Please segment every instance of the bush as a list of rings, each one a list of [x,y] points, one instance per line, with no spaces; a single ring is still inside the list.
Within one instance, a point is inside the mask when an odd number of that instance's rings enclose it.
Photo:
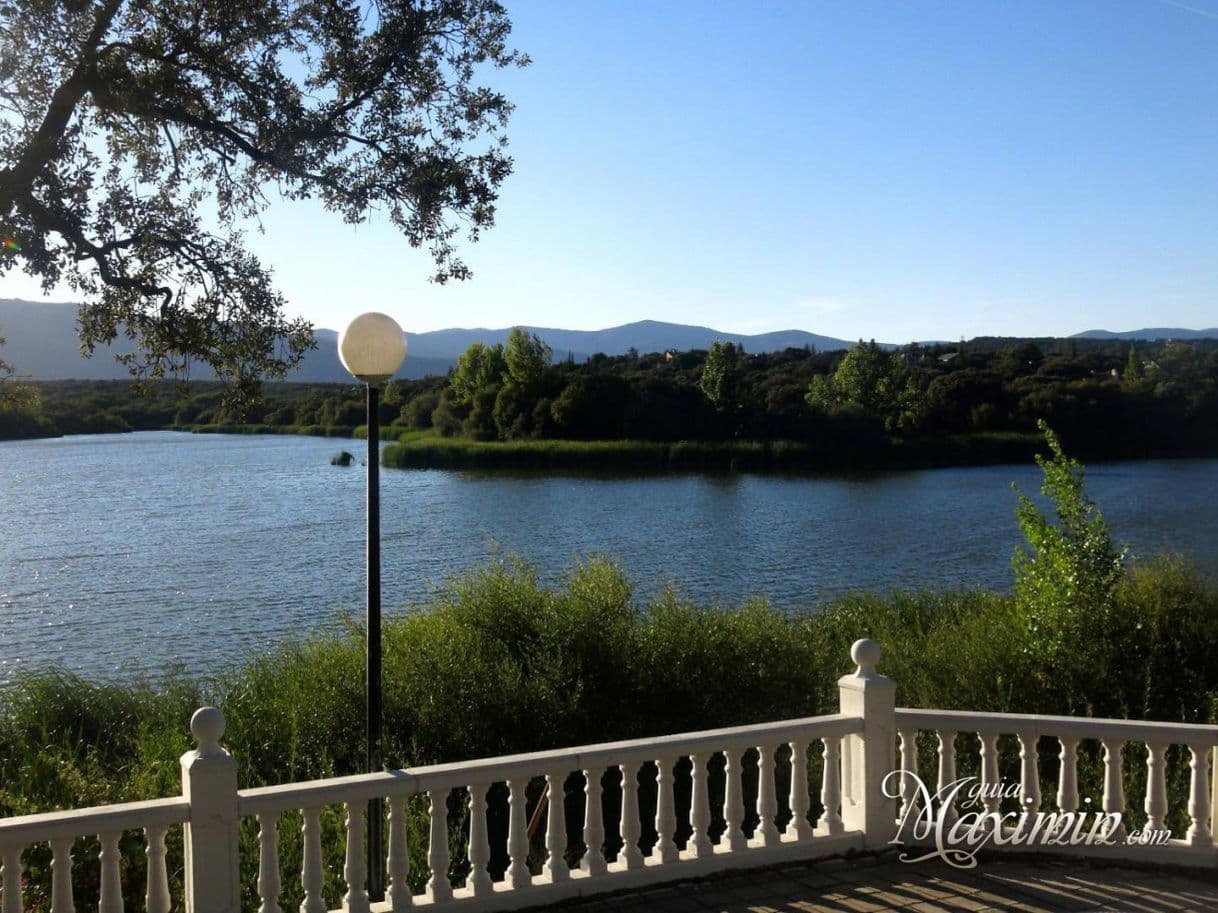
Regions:
[[[1085,637],[1086,632],[1107,632],[1114,622],[1117,587],[1122,577],[1125,552],[1116,548],[1099,509],[1085,492],[1083,466],[1065,455],[1053,432],[1042,420],[1039,424],[1051,454],[1050,459],[1038,454],[1036,460],[1044,475],[1041,492],[1052,504],[1057,521],[1055,525],[1028,496],[1020,493],[1017,519],[1029,547],[1017,550],[1013,560],[1016,602],[1025,632],[1025,651],[1040,666],[1042,678],[1071,686],[1079,684],[1079,668],[1109,670],[1114,659],[1112,637]]]

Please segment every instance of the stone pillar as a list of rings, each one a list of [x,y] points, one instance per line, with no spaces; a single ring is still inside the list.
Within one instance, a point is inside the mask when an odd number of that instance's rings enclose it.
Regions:
[[[222,713],[215,707],[205,707],[196,711],[189,725],[199,747],[181,756],[183,796],[190,804],[190,817],[184,828],[185,878],[185,913],[240,913],[238,841],[237,763],[219,743],[226,726]]]
[[[862,718],[862,733],[847,736],[842,764],[848,765],[843,781],[846,786],[842,799],[842,818],[846,831],[861,830],[864,834],[864,848],[879,849],[889,844],[896,835],[897,800],[885,796],[882,785],[886,776],[896,768],[895,682],[875,670],[881,655],[881,647],[873,641],[861,638],[852,645],[851,656],[857,666],[856,672],[839,678],[840,713]]]

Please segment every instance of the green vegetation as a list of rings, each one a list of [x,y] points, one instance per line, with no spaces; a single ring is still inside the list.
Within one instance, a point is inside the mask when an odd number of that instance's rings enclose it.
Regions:
[[[1022,500],[1017,512],[1030,550],[1016,559],[1016,594],[1009,596],[973,590],[850,595],[806,611],[785,614],[759,598],[738,606],[694,605],[672,589],[640,602],[624,570],[596,557],[578,565],[557,585],[545,585],[529,566],[503,562],[451,581],[428,605],[386,621],[384,632],[386,758],[393,765],[448,761],[832,712],[838,707],[836,684],[854,638],[871,636],[886,648],[881,670],[896,679],[900,704],[920,707],[1218,722],[1218,588],[1178,561],[1165,558],[1126,569],[1083,489],[1081,467],[1064,456],[1050,433],[1051,457],[1041,463],[1056,523]],[[362,704],[363,637],[354,622],[348,630],[289,643],[204,683],[174,676],[155,686],[93,683],[59,672],[23,673],[5,690],[0,707],[0,815],[176,794],[178,756],[189,748],[186,720],[199,703],[217,702],[230,721],[225,742],[239,760],[243,787],[357,772],[362,763],[361,735],[350,710]],[[1172,829],[1182,831],[1188,770],[1185,752],[1173,748],[1168,755]],[[341,816],[336,809],[325,820],[328,901],[338,904]],[[1101,796],[1102,766],[1098,745],[1085,740],[1079,751],[1082,795]],[[411,809],[412,879],[419,890],[426,877],[423,807]],[[299,822],[288,815],[279,829],[284,864],[299,866]],[[246,910],[255,909],[256,834],[246,822]],[[452,803],[453,878],[468,868],[462,850],[463,810]],[[27,853],[33,891],[49,884],[49,857],[44,847]],[[1055,784],[1058,748],[1047,739],[1039,747],[1045,796]],[[1145,752],[1132,744],[1125,755],[1131,797],[1139,795]],[[965,733],[958,740],[960,775],[977,772],[977,741]],[[1005,737],[1000,743],[1000,770],[1007,779],[1018,779],[1018,745]],[[1041,626],[1027,623],[1032,614],[1073,639],[1047,650]],[[97,875],[93,843],[77,853],[85,883]],[[138,872],[142,847],[134,836],[122,845],[133,874]],[[923,771],[934,770],[934,737],[918,740]],[[297,871],[283,878],[289,906],[299,903]],[[1134,826],[1142,822],[1140,803],[1131,798],[1127,812]],[[505,821],[492,812],[492,840],[503,838]],[[143,891],[137,873],[126,888],[134,904]],[[502,787],[495,787],[490,807],[503,811]],[[809,777],[818,785],[821,771],[814,757]],[[1102,612],[1079,600],[1101,598]]]
[[[1218,455],[1218,341],[1135,343],[1082,340],[978,339],[961,345],[887,349],[862,341],[847,352],[818,353],[803,349],[751,356],[732,344],[714,343],[709,352],[637,354],[552,363],[550,351],[538,337],[517,329],[502,346],[471,345],[447,377],[393,381],[382,391],[380,417],[387,441],[409,430],[409,441],[387,451],[386,464],[399,467],[496,467],[500,466],[749,469],[905,468],[1031,460],[1042,419],[1058,427],[1064,447],[1084,459]],[[261,405],[240,417],[225,406],[219,384],[151,385],[145,397],[118,382],[50,382],[23,385],[35,394],[7,410],[0,395],[0,437],[170,428],[231,433],[294,433],[357,437],[364,418],[364,388],[354,384],[270,384]]]
[[[648,444],[738,445],[746,452],[783,443],[784,459],[761,459],[763,466],[940,465],[945,461],[986,462],[993,456],[995,437],[972,446],[960,440],[981,435],[1000,436],[1025,459],[1031,454],[1017,442],[1037,433],[1037,421],[1048,420],[1060,429],[1065,445],[1085,459],[1218,454],[1218,341],[1135,343],[1088,340],[977,339],[960,345],[906,346],[893,350],[861,341],[846,352],[818,353],[804,348],[751,356],[735,344],[714,342],[709,351],[594,356],[584,363],[547,364],[548,352],[538,338],[516,329],[505,347],[475,345],[463,354],[447,385],[407,403],[400,420],[413,429],[433,428],[439,436],[475,442],[548,440],[629,442],[621,452],[631,465],[666,451]],[[460,465],[515,465],[521,454],[535,453],[545,466],[576,449],[463,448]],[[458,448],[416,447],[390,465],[456,465]],[[718,456],[693,462],[718,466]],[[707,453],[727,453],[731,448],[706,448]]]

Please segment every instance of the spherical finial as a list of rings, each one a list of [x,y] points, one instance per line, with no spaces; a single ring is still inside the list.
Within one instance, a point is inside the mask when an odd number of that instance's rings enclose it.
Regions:
[[[881,658],[882,648],[877,642],[869,639],[859,639],[851,647],[851,657],[857,665],[856,675],[865,676],[874,674],[876,666]]]
[[[219,740],[223,736],[226,726],[226,721],[221,711],[217,708],[208,706],[200,708],[193,714],[190,724],[191,731],[196,740],[200,754],[207,755],[220,751]]]

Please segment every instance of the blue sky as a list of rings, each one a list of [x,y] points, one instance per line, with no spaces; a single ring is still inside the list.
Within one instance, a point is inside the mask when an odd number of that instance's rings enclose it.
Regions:
[[[528,69],[490,75],[518,105],[509,133],[517,170],[502,190],[496,228],[462,251],[476,277],[441,288],[428,283],[429,262],[381,223],[353,228],[310,204],[274,204],[253,247],[273,266],[293,311],[334,329],[365,309],[387,310],[408,329],[525,324],[594,329],[649,317],[749,333],[795,327],[839,337],[901,341],[983,335],[1063,335],[1093,327],[1218,326],[1218,0],[1068,0],[722,2],[506,0],[515,25],[513,43],[535,60]],[[4,293],[38,297],[33,285],[8,277]]]

